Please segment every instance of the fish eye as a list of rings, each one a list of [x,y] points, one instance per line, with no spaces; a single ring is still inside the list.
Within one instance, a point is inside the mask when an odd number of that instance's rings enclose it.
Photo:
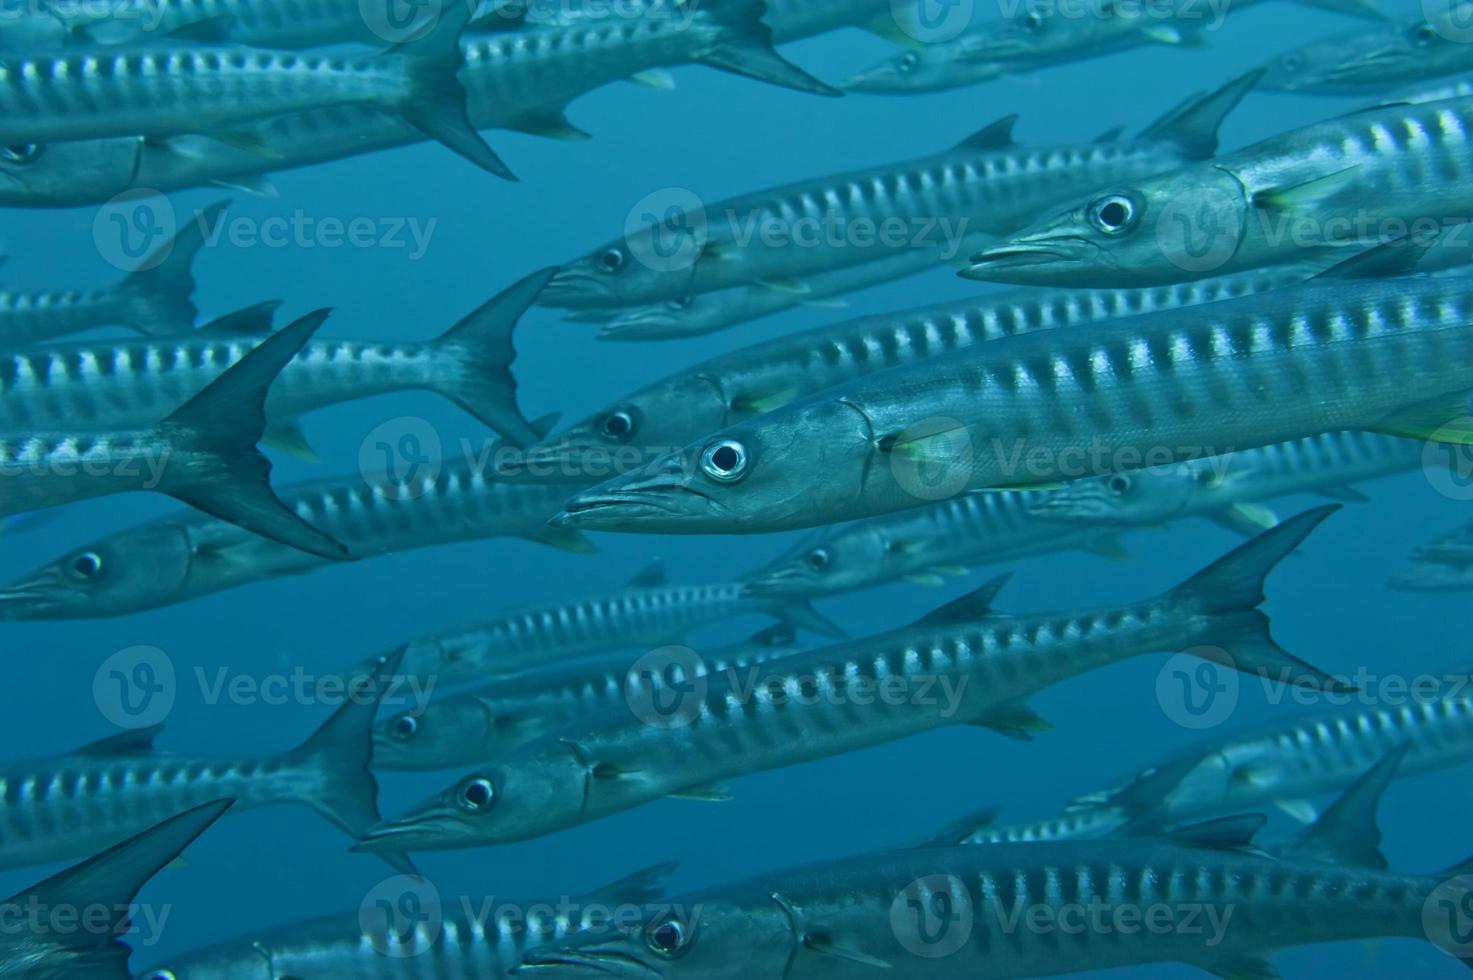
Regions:
[[[823,548],[819,548],[809,553],[806,560],[809,567],[816,571],[821,571],[827,568],[831,563],[832,559],[828,550]]]
[[[1281,60],[1281,65],[1287,71],[1296,73],[1302,70],[1304,66],[1304,59],[1302,55],[1298,53],[1285,54]]]
[[[26,164],[32,162],[41,154],[43,147],[39,144],[29,143],[0,147],[0,158],[9,163]]]
[[[673,956],[683,951],[689,944],[691,937],[690,931],[684,923],[677,918],[671,917],[653,923],[646,929],[645,940],[648,947],[654,952],[663,956]]]
[[[719,441],[708,446],[702,455],[700,463],[702,471],[714,481],[729,483],[736,482],[744,476],[749,462],[749,455],[746,448],[742,443],[730,439]]]
[[[71,573],[76,577],[84,581],[95,581],[100,575],[103,568],[103,562],[101,556],[94,552],[85,552],[76,556],[71,562],[69,566]]]
[[[1089,218],[1094,227],[1105,234],[1117,235],[1129,230],[1134,224],[1137,216],[1135,204],[1131,198],[1121,195],[1112,195],[1095,201],[1090,207]]]
[[[1438,37],[1438,31],[1429,23],[1423,22],[1418,24],[1412,29],[1411,36],[1412,41],[1419,45],[1427,45],[1436,41]]]
[[[1115,474],[1109,480],[1109,489],[1114,493],[1118,495],[1122,495],[1129,492],[1133,484],[1131,478],[1123,474]]]
[[[461,808],[471,813],[478,813],[489,809],[494,803],[496,794],[493,783],[488,778],[476,776],[466,779],[457,790],[457,801]]]
[[[1031,11],[1021,19],[1021,25],[1026,32],[1035,34],[1041,31],[1044,25],[1044,17],[1035,11]]]
[[[604,271],[612,273],[620,271],[625,265],[627,261],[627,253],[621,248],[615,247],[607,250],[599,257],[598,264]]]
[[[606,437],[613,440],[621,441],[631,436],[635,428],[635,423],[632,413],[626,409],[618,409],[611,412],[603,418],[600,424],[600,431]]]
[[[914,71],[920,64],[920,57],[918,53],[914,52],[908,52],[900,58],[898,63],[900,71],[904,73],[908,73]]]
[[[395,719],[390,728],[391,734],[396,738],[403,740],[412,739],[419,731],[419,720],[412,715],[404,714]]]

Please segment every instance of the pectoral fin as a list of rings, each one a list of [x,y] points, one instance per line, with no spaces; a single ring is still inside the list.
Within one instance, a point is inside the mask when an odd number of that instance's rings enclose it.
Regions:
[[[1473,414],[1470,414],[1469,399],[1473,392],[1461,391],[1432,399],[1403,408],[1372,426],[1370,431],[1424,441],[1466,446],[1473,446]]]

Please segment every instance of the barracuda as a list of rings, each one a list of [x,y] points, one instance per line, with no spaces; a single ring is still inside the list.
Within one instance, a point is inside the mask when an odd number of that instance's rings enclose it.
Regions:
[[[205,244],[203,229],[212,226],[230,202],[220,202],[199,212],[199,223],[187,224],[143,261],[139,268],[114,285],[100,289],[36,292],[0,291],[0,344],[14,347],[107,326],[122,325],[148,336],[173,336],[192,330],[198,310],[190,299],[195,287],[191,265]]]
[[[1170,289],[1130,291],[1016,291],[903,312],[863,317],[772,339],[706,361],[643,388],[527,453],[527,463],[534,466],[607,457],[623,471],[642,454],[635,450],[666,450],[870,373],[931,360],[960,349],[1032,331],[1074,326],[1150,310],[1173,309],[1266,291],[1303,278],[1304,272],[1277,272],[1204,281]]]
[[[1105,811],[1159,826],[1276,805],[1305,823],[1316,818],[1314,798],[1344,789],[1394,749],[1407,748],[1396,772],[1398,778],[1419,775],[1473,763],[1473,685],[1465,669],[1426,676],[1437,683],[1432,696],[1408,696],[1405,705],[1324,711],[1269,724],[1198,748],[1148,768],[1119,785],[1078,798],[1068,807],[1073,815],[1089,819]]]
[[[271,463],[254,447],[264,433],[264,403],[272,381],[328,315],[320,310],[275,333],[177,409],[150,428],[108,430],[95,432],[33,431],[0,437],[0,515],[13,515],[117,493],[146,490],[163,493],[263,537],[323,559],[352,559],[351,552],[286,507],[270,488]]]
[[[0,589],[0,620],[47,620],[120,616],[165,606],[255,582],[317,570],[329,562],[251,534],[223,521],[180,515],[140,524],[75,550]],[[286,487],[280,497],[299,517],[328,531],[361,559],[423,547],[493,537],[521,537],[580,553],[594,550],[581,535],[547,527],[547,519],[568,496],[587,482],[522,482],[487,477],[479,468],[446,464],[439,473],[385,487],[369,485],[360,474]]]
[[[1338,690],[1343,685],[1278,648],[1269,637],[1267,619],[1260,611],[1263,577],[1335,508],[1329,507],[1301,514],[1239,548],[1178,588],[1154,599],[1121,608],[1023,616],[1001,616],[989,607],[1000,580],[937,611],[911,627],[857,643],[843,644],[770,662],[748,676],[723,676],[693,687],[681,702],[580,722],[526,745],[368,833],[357,847],[363,850],[431,850],[510,843],[572,827],[667,796],[713,797],[725,779],[836,755],[954,724],[975,724],[1017,736],[1046,726],[1024,700],[1057,683],[1150,651],[1185,650],[1283,683]],[[647,703],[635,691],[630,706]]]
[[[434,699],[423,710],[405,712],[379,723],[375,732],[374,767],[390,771],[423,771],[470,766],[486,762],[575,721],[628,708],[626,685],[641,664],[627,655],[571,668],[541,671],[518,678],[501,680]],[[797,652],[796,633],[792,627],[779,624],[733,647],[711,650],[691,659],[692,674],[696,677],[743,669]],[[677,698],[681,685],[694,678],[683,675],[669,676],[654,670],[647,679],[659,697]]]
[[[1280,263],[1342,255],[1415,230],[1419,234],[1468,220],[1473,211],[1468,174],[1473,173],[1473,98],[1371,109],[1284,133],[1202,164],[1137,181],[1101,184],[1103,189],[974,255],[963,277],[1020,284],[1124,287],[1175,282]]]
[[[262,304],[168,342],[76,343],[0,356],[0,432],[67,427],[74,431],[154,425],[265,341],[277,303]],[[266,399],[267,417],[294,442],[303,438],[291,428],[295,416],[324,406],[406,389],[439,391],[519,446],[538,441],[539,435],[516,407],[516,383],[510,369],[516,354],[511,342],[514,326],[552,274],[550,270],[524,279],[479,308],[436,340],[414,343],[375,343],[345,340],[312,340],[281,370]]]
[[[372,673],[354,676],[341,706],[313,736],[293,751],[245,758],[157,753],[152,746],[162,726],[132,730],[97,741],[60,756],[0,763],[0,867],[12,868],[70,859],[114,844],[173,813],[216,799],[235,798],[237,810],[289,803],[308,805],[347,834],[358,835],[378,822],[377,784],[370,770],[373,718],[381,700],[397,689],[392,682],[398,657],[377,661]],[[395,858],[395,866],[408,869],[408,864]]]
[[[751,980],[800,976],[844,980],[882,975],[902,980],[953,977],[999,978],[1045,976],[1167,962],[1187,964],[1223,978],[1277,977],[1267,958],[1282,948],[1327,942],[1397,936],[1430,940],[1454,956],[1467,956],[1457,910],[1469,897],[1468,863],[1434,875],[1413,876],[1325,861],[1315,840],[1271,858],[1253,845],[1252,837],[1264,820],[1250,816],[1177,830],[1169,838],[920,848],[841,859],[681,896],[671,902],[700,912],[683,916],[667,909],[621,936],[591,935],[530,951],[517,975],[548,980],[591,980],[609,976],[677,980]]]
[[[1473,277],[1359,280],[1361,275],[1403,271],[1419,250],[1397,243],[1372,250],[1306,284],[1200,307],[1134,316],[1101,324],[1022,335],[852,381],[717,433],[573,498],[555,524],[644,533],[758,533],[826,524],[900,510],[980,490],[1043,485],[1238,451],[1333,431],[1362,429],[1450,443],[1467,442],[1467,400],[1473,385]]]
[[[411,125],[494,175],[511,178],[510,172],[474,130],[466,116],[466,93],[455,76],[463,61],[458,37],[471,13],[466,4],[450,4],[423,35],[381,56],[304,54],[230,46],[166,45],[54,52],[28,57],[0,58],[0,141],[21,145],[120,136],[168,137],[195,132],[234,140],[233,127],[266,117],[328,105],[371,105],[396,113]]]
[[[1473,589],[1473,524],[1447,533],[1415,549],[1408,563],[1391,577],[1390,587],[1401,591],[1460,591]],[[1468,474],[1465,468],[1458,476],[1460,486],[1468,485]]]
[[[675,868],[666,863],[610,883],[590,893],[519,899],[463,896],[458,903],[432,904],[437,892],[430,883],[406,884],[402,893],[386,893],[390,903],[407,896],[428,906],[415,908],[427,918],[413,920],[412,927],[401,924],[396,910],[344,913],[258,931],[190,953],[136,974],[136,980],[308,980],[501,980],[531,948],[610,926],[598,917],[607,910],[658,903],[663,881]]]
[[[793,627],[802,627],[832,638],[844,638],[844,631],[818,614],[804,599],[751,597],[739,583],[668,585],[660,562],[637,574],[620,592],[582,599],[564,600],[508,610],[476,626],[418,638],[408,643],[404,672],[445,686],[515,676],[596,654],[675,642],[690,630],[747,614],[770,615]]]
[[[1206,517],[1240,533],[1255,533],[1276,521],[1274,514],[1257,502],[1298,493],[1313,493],[1345,500],[1365,500],[1352,485],[1421,468],[1425,464],[1426,444],[1414,440],[1357,432],[1337,432],[1172,466],[1084,479],[1039,497],[1032,511],[1043,519],[1089,525],[1152,526],[1195,514]]]
[[[697,63],[732,71],[766,82],[822,93],[831,91],[772,52],[760,1],[742,0],[738,3],[702,4],[687,20],[664,17],[597,19],[566,27],[471,36],[461,40],[463,66],[458,75],[466,90],[468,116],[475,129],[502,128],[562,139],[587,139],[565,116],[566,105],[592,90],[661,67]],[[26,147],[0,156],[0,204],[29,207],[75,206],[102,202],[130,187],[169,191],[215,183],[262,190],[262,174],[419,142],[424,135],[390,111],[352,104],[289,113],[236,127],[235,145],[205,136],[179,136],[165,140],[132,137]]]
[[[1010,138],[1014,117],[1004,118],[943,153],[890,165],[828,176],[711,203],[697,213],[677,206],[649,225],[564,266],[540,299],[544,305],[578,308],[644,305],[754,283],[803,292],[806,277],[920,248],[958,245],[967,235],[1008,233],[1027,222],[1039,209],[1074,197],[1085,187],[1138,178],[1209,157],[1216,150],[1218,124],[1251,87],[1252,80],[1238,80],[1213,93],[1193,99],[1156,122],[1133,141],[1019,148]]]
[[[760,285],[747,285],[629,309],[580,311],[568,317],[570,321],[602,324],[597,335],[599,340],[632,341],[680,339],[708,334],[799,306],[841,307],[846,304],[835,297],[855,290],[864,289],[935,268],[941,262],[939,253],[916,248],[894,256],[809,277],[806,293],[785,292]],[[963,251],[975,246],[968,242]]]
[[[88,914],[88,928],[52,929],[44,919],[32,929],[15,928],[16,918],[0,940],[0,976],[8,980],[129,980],[127,964],[131,950],[124,939],[137,930],[130,917],[139,911],[136,900],[145,883],[170,863],[232,805],[232,800],[218,800],[183,812],[0,903],[11,914],[32,915],[34,910],[62,910],[62,914]],[[100,911],[102,922],[93,914]]]
[[[1423,16],[1358,31],[1343,33],[1286,51],[1267,63],[1260,87],[1269,90],[1333,95],[1352,94],[1379,94],[1391,86],[1425,81],[1473,68],[1473,53],[1457,39],[1468,9],[1439,11],[1434,17]]]

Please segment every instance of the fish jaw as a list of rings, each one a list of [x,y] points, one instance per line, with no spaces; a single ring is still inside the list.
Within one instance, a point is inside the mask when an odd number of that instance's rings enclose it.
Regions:
[[[601,940],[577,946],[536,947],[523,954],[522,963],[511,971],[513,976],[552,980],[613,977],[628,980],[646,980],[661,976],[660,971],[640,957],[628,952],[623,943]]]
[[[453,849],[476,844],[464,824],[455,814],[436,812],[435,808],[423,808],[398,819],[384,821],[368,829],[349,850],[361,853],[385,853]]]
[[[565,503],[563,511],[550,520],[553,525],[594,530],[640,533],[703,533],[705,523],[722,516],[722,508],[717,502],[694,487],[690,474],[679,458],[671,457],[577,495]]]
[[[968,266],[958,274],[964,279],[1027,285],[1055,285],[1070,284],[1079,286],[1116,284],[1113,277],[1114,265],[1107,252],[1085,238],[1066,232],[1044,231],[1033,235],[1022,236],[988,247],[970,257]]]

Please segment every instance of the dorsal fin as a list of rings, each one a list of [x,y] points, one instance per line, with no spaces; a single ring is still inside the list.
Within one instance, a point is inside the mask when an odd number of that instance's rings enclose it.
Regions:
[[[1096,137],[1093,142],[1099,144],[1107,144],[1115,142],[1122,136],[1126,128],[1124,125],[1117,125],[1105,131]]]
[[[945,847],[961,845],[977,831],[994,825],[1001,810],[997,805],[967,814],[947,825],[930,837],[915,846],[922,847]]]
[[[1003,117],[983,128],[956,145],[956,150],[994,150],[1003,149],[1016,145],[1011,133],[1020,115],[1015,113]]]
[[[264,302],[224,315],[197,328],[190,336],[232,336],[245,335],[258,336],[272,332],[274,315],[283,301],[273,300]]]
[[[1166,835],[1169,840],[1182,846],[1205,849],[1232,851],[1256,850],[1252,839],[1268,821],[1265,814],[1245,814],[1211,820],[1172,829]]]
[[[656,588],[664,585],[667,581],[663,559],[656,558],[632,577],[626,584],[625,588]]]
[[[1327,809],[1295,838],[1274,849],[1275,853],[1285,857],[1384,870],[1389,866],[1379,849],[1382,836],[1377,820],[1377,810],[1382,797],[1412,745],[1406,743],[1391,751],[1359,778]]]
[[[151,752],[154,747],[154,742],[163,730],[164,725],[160,724],[138,729],[120,732],[87,744],[75,751],[77,755],[100,756],[129,755]]]
[[[930,612],[912,624],[918,626],[956,625],[995,615],[990,604],[1010,578],[1011,574],[1004,574],[989,581],[977,589]]]
[[[1141,135],[1141,140],[1155,140],[1173,143],[1191,160],[1206,160],[1216,153],[1221,122],[1257,84],[1264,73],[1264,69],[1259,69],[1232,80],[1214,92],[1193,96],[1149,126]]]
[[[1403,236],[1375,246],[1333,266],[1317,274],[1313,279],[1350,280],[1394,277],[1414,274],[1435,240],[1421,241]]]

